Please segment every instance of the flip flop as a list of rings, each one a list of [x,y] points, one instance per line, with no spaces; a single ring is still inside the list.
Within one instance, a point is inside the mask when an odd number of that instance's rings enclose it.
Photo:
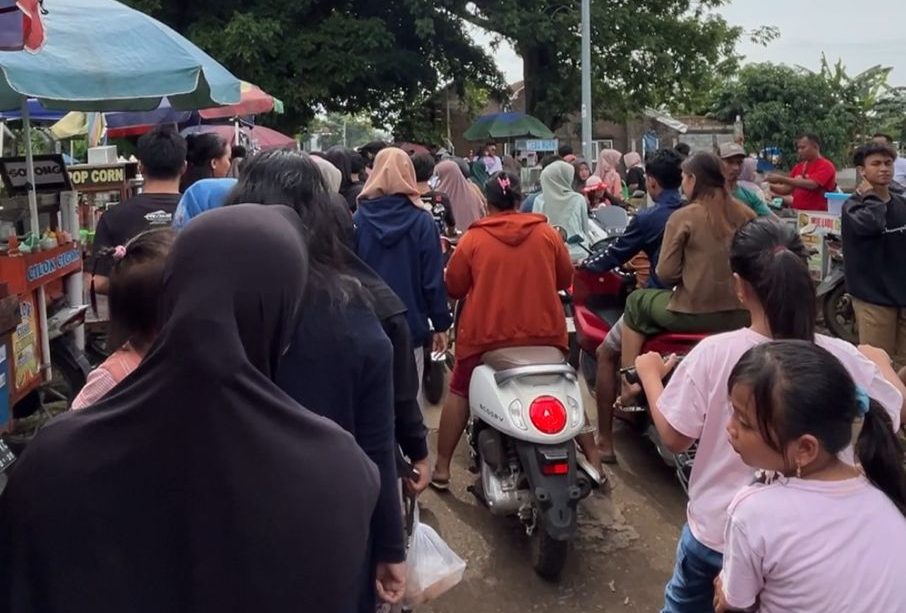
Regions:
[[[430,483],[430,487],[435,490],[442,493],[444,492],[448,492],[450,488],[450,479],[448,478],[444,479],[440,478],[432,478]]]

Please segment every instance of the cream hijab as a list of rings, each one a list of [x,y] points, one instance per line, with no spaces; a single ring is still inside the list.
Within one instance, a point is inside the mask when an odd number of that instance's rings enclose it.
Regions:
[[[622,191],[623,187],[623,181],[617,169],[623,156],[620,152],[614,149],[603,149],[600,154],[598,164],[594,174],[602,179],[611,193],[619,195]]]
[[[394,147],[389,147],[380,151],[374,159],[373,169],[358,198],[359,201],[370,200],[386,196],[397,195],[404,195],[418,208],[427,209],[421,200],[416,178],[415,170],[410,157],[401,149]]]
[[[317,155],[312,155],[311,157],[317,165],[328,189],[328,193],[339,193],[342,180],[342,172],[327,160]]]
[[[479,190],[475,189],[474,183],[465,178],[458,164],[451,160],[443,160],[434,169],[439,181],[435,191],[446,194],[449,199],[456,225],[457,230],[464,232],[476,221],[484,216],[485,204]]]

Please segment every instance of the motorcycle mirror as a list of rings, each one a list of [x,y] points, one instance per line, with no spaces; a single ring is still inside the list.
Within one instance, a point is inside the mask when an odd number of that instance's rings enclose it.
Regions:
[[[567,244],[574,245],[580,245],[584,243],[584,238],[578,234],[573,236],[566,239]]]

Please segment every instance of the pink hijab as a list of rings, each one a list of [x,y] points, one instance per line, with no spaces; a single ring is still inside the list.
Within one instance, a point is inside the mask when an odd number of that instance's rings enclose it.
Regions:
[[[425,209],[417,183],[414,167],[409,155],[401,149],[394,147],[389,147],[380,151],[375,158],[373,169],[358,198],[359,201],[370,200],[386,196],[397,195],[405,196],[417,207]]]
[[[594,175],[602,179],[611,193],[618,194],[622,193],[623,187],[623,181],[617,169],[623,156],[620,152],[614,149],[605,149],[600,152],[598,163]]]
[[[476,221],[484,216],[484,203],[479,191],[475,185],[465,178],[458,164],[451,160],[442,160],[435,168],[435,173],[438,178],[437,191],[447,195],[450,202],[457,230],[464,232]]]

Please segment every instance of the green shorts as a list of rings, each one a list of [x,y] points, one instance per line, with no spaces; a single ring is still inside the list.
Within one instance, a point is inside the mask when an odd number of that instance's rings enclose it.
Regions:
[[[697,333],[730,331],[747,326],[750,322],[749,312],[741,309],[737,310],[697,314],[683,313],[669,310],[668,306],[673,294],[672,290],[661,290],[646,289],[634,291],[629,295],[624,313],[624,325],[646,336],[653,336],[666,332]]]

